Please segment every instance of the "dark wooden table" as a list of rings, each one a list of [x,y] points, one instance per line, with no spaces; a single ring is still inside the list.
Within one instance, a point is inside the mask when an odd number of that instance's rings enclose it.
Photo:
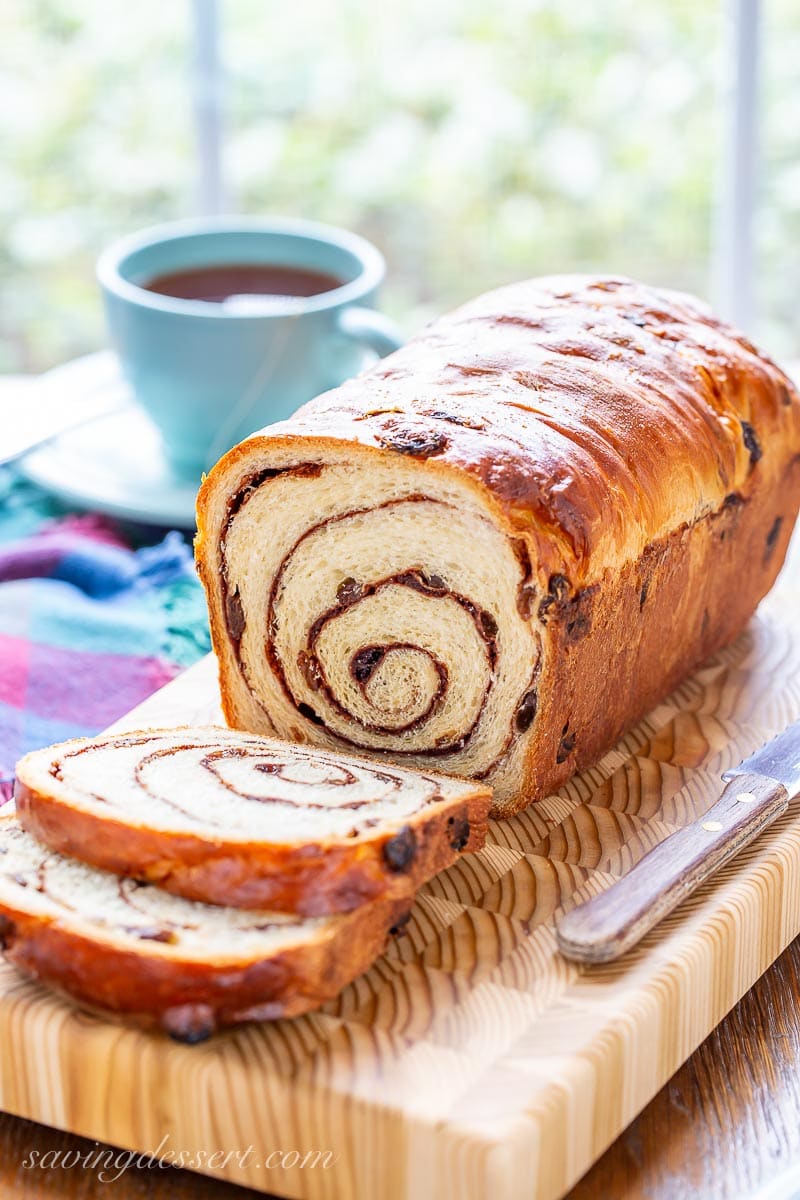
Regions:
[[[786,1200],[800,1193],[800,939],[796,940],[568,1196],[570,1200],[735,1200],[754,1197],[796,1163],[798,1172],[794,1183],[787,1179],[769,1200]],[[22,1165],[33,1150],[92,1151],[98,1144],[0,1114],[0,1197],[28,1200],[156,1200],[264,1200],[261,1194],[171,1168],[130,1168],[115,1182],[102,1182],[95,1171],[74,1168],[33,1168]]]

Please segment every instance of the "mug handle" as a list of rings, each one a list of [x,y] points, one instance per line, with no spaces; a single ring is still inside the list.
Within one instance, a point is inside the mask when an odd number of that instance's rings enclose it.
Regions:
[[[350,306],[341,312],[338,319],[339,329],[345,336],[361,342],[376,352],[379,357],[384,357],[396,350],[403,344],[404,340],[397,326],[388,318],[376,310],[361,306]]]

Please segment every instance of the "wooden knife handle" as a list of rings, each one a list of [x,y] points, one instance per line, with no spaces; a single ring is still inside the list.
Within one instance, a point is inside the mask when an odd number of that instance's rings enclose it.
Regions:
[[[704,816],[672,834],[643,857],[624,877],[611,885],[604,892],[566,913],[556,923],[558,948],[565,957],[582,963],[603,963],[617,958],[635,946],[651,929],[724,864],[761,833],[763,829],[787,809],[790,795],[781,784],[757,775],[741,775],[728,784],[720,798]]]

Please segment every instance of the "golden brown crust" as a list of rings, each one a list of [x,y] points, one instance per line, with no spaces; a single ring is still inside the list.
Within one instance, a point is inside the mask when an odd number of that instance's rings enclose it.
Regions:
[[[433,471],[451,466],[475,479],[501,507],[511,531],[534,537],[537,561],[550,573],[562,569],[577,586],[601,577],[608,568],[637,557],[647,544],[720,507],[726,496],[746,485],[757,463],[762,480],[786,465],[776,447],[800,449],[800,398],[790,381],[769,358],[694,298],[616,277],[555,276],[513,285],[485,295],[433,323],[409,343],[365,373],[303,406],[290,420],[269,427],[266,436],[350,441],[392,453],[392,446],[412,447],[417,435],[422,458]],[[197,510],[201,522],[208,499],[201,489]],[[230,453],[246,454],[252,438]]]
[[[755,491],[747,501],[737,497],[719,511],[652,544],[640,560],[608,574],[599,587],[569,595],[548,623],[553,632],[552,652],[539,687],[540,703],[536,736],[527,758],[525,794],[536,800],[555,790],[575,773],[595,763],[619,738],[690,673],[739,634],[747,624],[760,598],[769,590],[783,562],[800,499],[800,458],[798,454],[789,464],[776,490]],[[524,806],[513,800],[495,806],[492,816],[511,816]]]
[[[312,463],[343,444],[362,471],[400,455],[426,479],[453,477],[469,489],[531,564],[532,619],[545,621],[536,719],[526,732],[525,761],[513,788],[496,786],[495,815],[509,815],[558,786],[575,770],[596,760],[626,729],[685,675],[743,628],[780,568],[800,501],[800,397],[786,376],[745,338],[719,321],[697,300],[616,278],[553,277],[500,289],[445,317],[370,371],[305,406],[291,419],[256,435],[231,451],[202,486],[198,501],[197,565],[209,595],[213,644],[219,656],[224,710],[231,724],[252,727],[254,713],[233,692],[237,667],[222,613],[218,529],[210,516],[219,488],[246,475],[254,459],[291,452],[296,462]],[[322,734],[299,718],[290,735],[311,742]],[[259,728],[270,726],[269,711],[255,713]]]
[[[163,958],[154,953],[135,953],[107,942],[98,943],[56,923],[48,923],[0,904],[5,957],[24,972],[94,1010],[117,1014],[145,1026],[156,1024],[178,1040],[201,1041],[222,1027],[249,1020],[265,1020],[295,1016],[321,1005],[367,969],[383,949],[391,929],[401,924],[408,906],[407,902],[379,902],[340,919],[344,922],[336,939],[320,945],[294,947],[263,960],[220,965]]]
[[[0,902],[0,946],[6,958],[28,974],[91,1009],[121,1016],[145,1026],[158,1025],[178,1040],[201,1041],[220,1028],[243,1021],[293,1016],[321,1005],[369,967],[382,950],[391,930],[402,926],[410,901],[378,901],[336,919],[335,933],[287,947],[265,959],[252,959],[239,962],[189,959],[183,960],[153,943],[134,949],[110,937],[93,937],[64,923],[25,912],[7,901]]]
[[[324,839],[295,846],[206,837],[130,823],[111,814],[96,815],[30,786],[18,777],[14,791],[20,824],[45,845],[58,852],[124,876],[145,880],[186,899],[248,909],[264,908],[310,917],[351,911],[370,900],[411,900],[421,884],[465,854],[480,849],[486,838],[491,790],[477,784],[472,794],[457,801],[442,801],[409,817],[401,829],[351,841]]]

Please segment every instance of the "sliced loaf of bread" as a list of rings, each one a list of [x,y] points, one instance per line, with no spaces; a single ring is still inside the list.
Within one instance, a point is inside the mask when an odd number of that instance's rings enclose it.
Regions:
[[[17,766],[16,803],[21,825],[50,848],[106,870],[153,883],[187,899],[244,908],[263,908],[309,916],[348,911],[374,899],[410,899],[420,885],[466,852],[481,848],[485,838],[492,789],[482,784],[210,726],[120,733],[68,742],[26,755]]]
[[[157,887],[98,870],[43,848],[19,825],[12,805],[0,815],[0,949],[23,971],[89,1007],[160,1027],[179,1040],[200,1042],[217,1029],[240,1021],[292,1016],[322,1004],[370,965],[384,947],[388,932],[402,924],[411,902],[381,899],[347,914],[305,919],[268,911],[247,911],[200,904],[167,894]]]

